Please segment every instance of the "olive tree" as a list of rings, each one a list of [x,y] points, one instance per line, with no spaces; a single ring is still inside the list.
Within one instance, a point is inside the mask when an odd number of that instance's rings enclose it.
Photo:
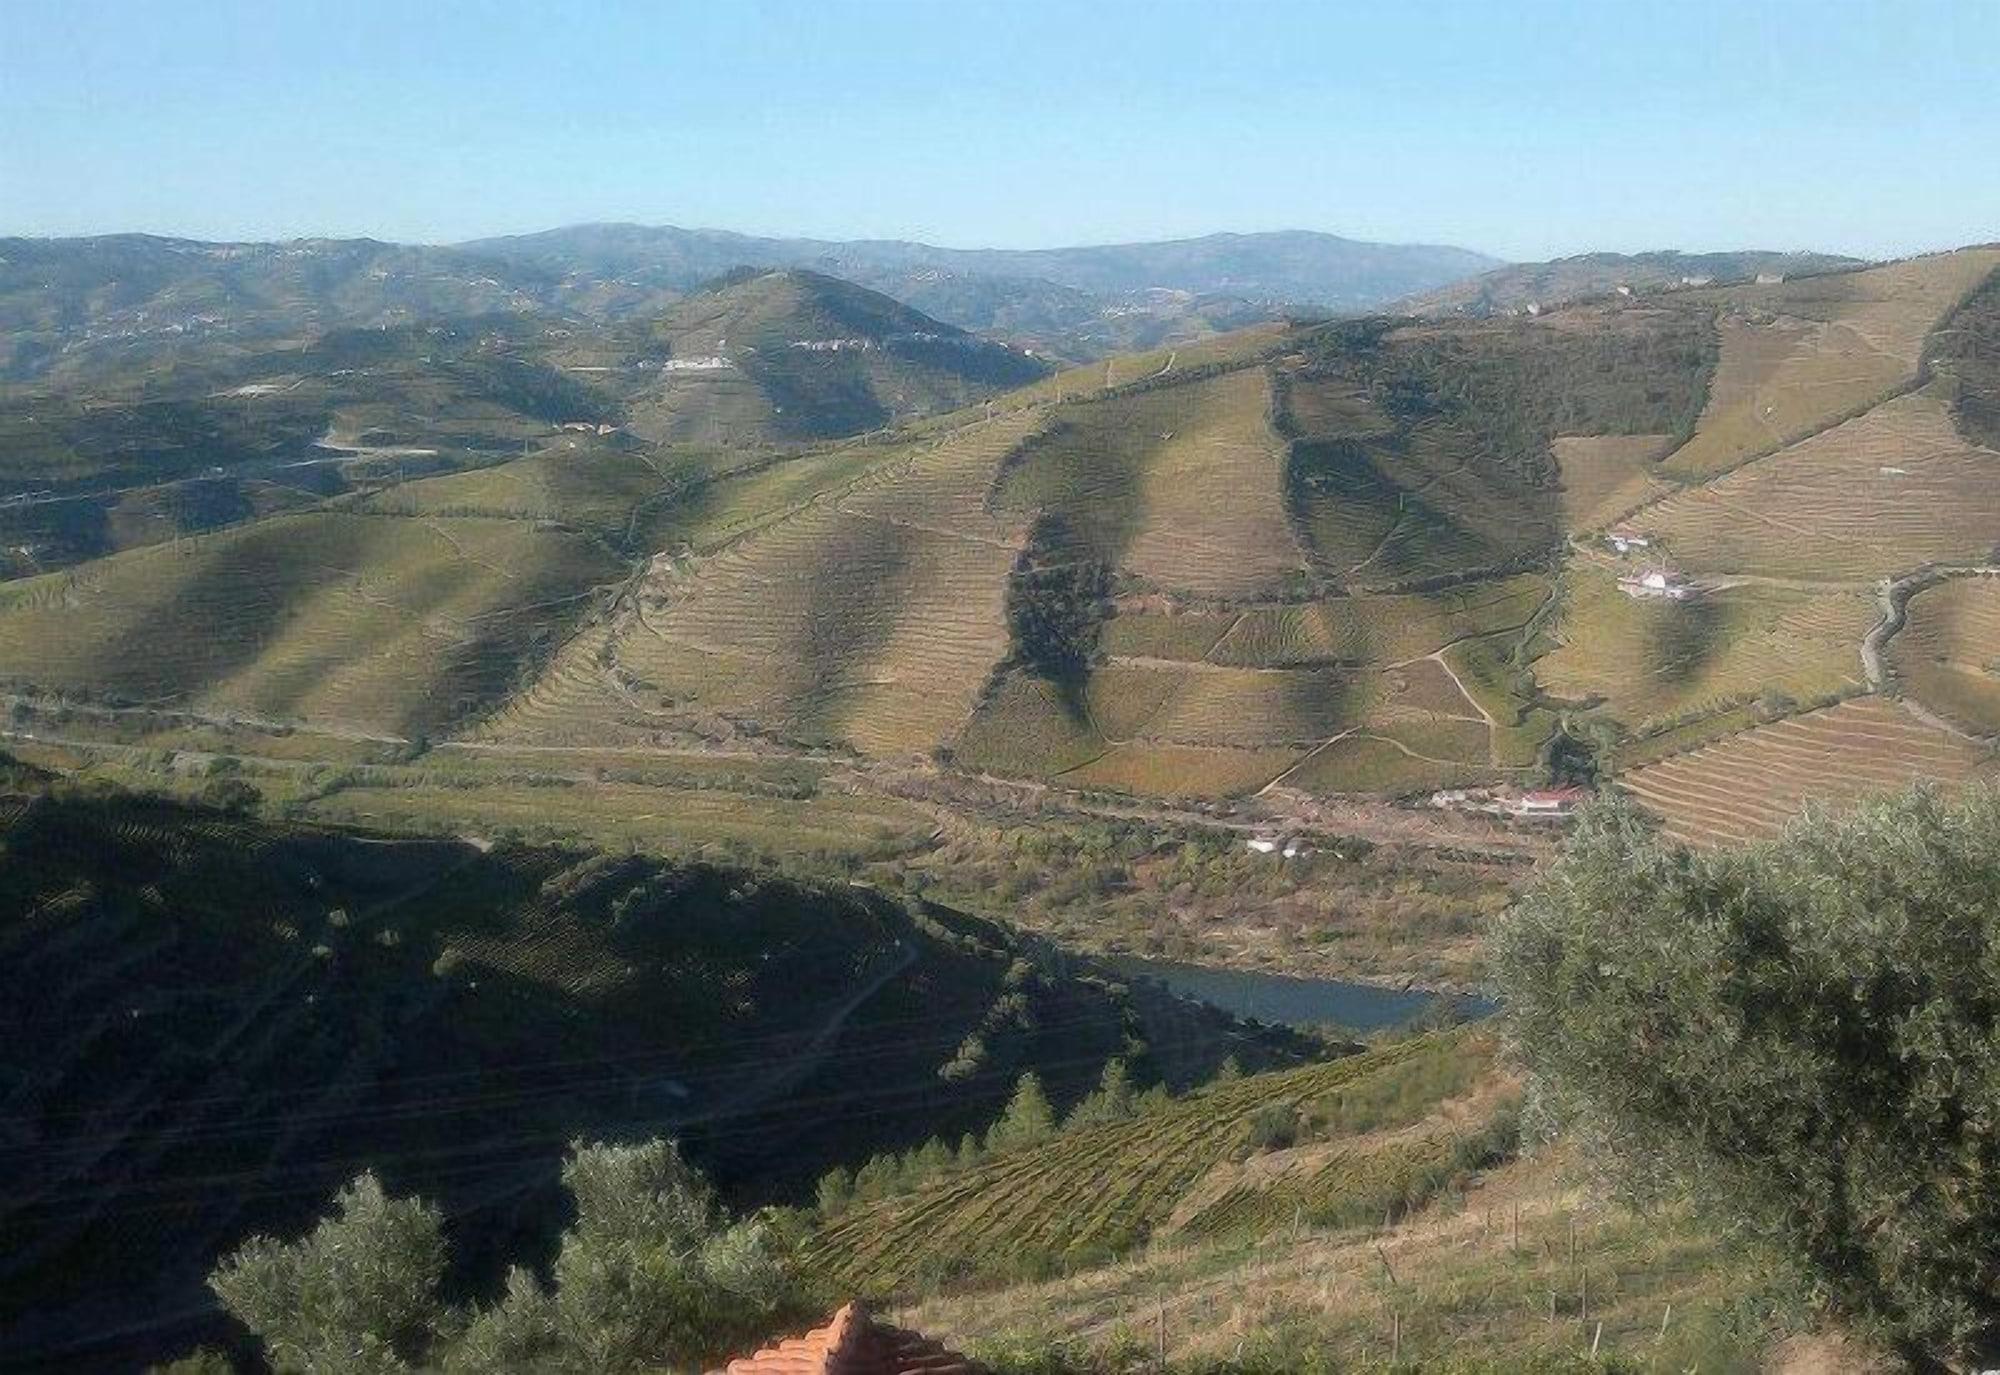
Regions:
[[[372,1173],[364,1173],[336,1195],[333,1213],[302,1239],[286,1243],[263,1235],[251,1239],[212,1273],[209,1283],[228,1311],[263,1340],[270,1363],[279,1370],[304,1372],[393,1371],[407,1369],[429,1346],[443,1312],[438,1293],[447,1258],[439,1210],[419,1199],[391,1199]]]
[[[1993,1350],[2000,1326],[2000,944],[2000,797],[1980,791],[1954,803],[1924,791],[1864,805],[1842,818],[1808,817],[1775,843],[1700,855],[1663,841],[1632,808],[1615,802],[1585,812],[1563,857],[1501,924],[1494,959],[1512,1032],[1539,1098],[1558,1124],[1604,1150],[1625,1182],[1681,1189],[1771,1239],[1827,1297],[1876,1324],[1913,1354],[1956,1360]]]
[[[423,1365],[461,1372],[533,1370],[607,1372],[696,1366],[804,1315],[802,1288],[779,1239],[760,1218],[730,1223],[708,1183],[668,1140],[634,1145],[573,1145],[562,1177],[575,1202],[576,1220],[562,1237],[548,1284],[526,1269],[514,1268],[498,1301],[470,1313],[446,1307],[438,1297],[447,1259],[438,1209],[419,1200],[390,1200],[372,1175],[364,1175],[337,1197],[335,1214],[298,1242],[255,1238],[217,1268],[209,1281],[230,1311],[262,1341],[271,1366],[281,1371],[395,1371]]]

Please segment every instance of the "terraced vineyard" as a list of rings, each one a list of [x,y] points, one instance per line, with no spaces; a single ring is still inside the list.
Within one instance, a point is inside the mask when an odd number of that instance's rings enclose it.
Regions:
[[[922,753],[948,740],[970,714],[993,665],[1008,652],[1002,601],[1025,528],[986,511],[984,499],[1000,461],[1038,422],[1035,413],[1024,411],[959,429],[938,441],[873,453],[868,468],[690,565],[658,559],[625,616],[570,646],[528,698],[494,728],[500,739],[576,731],[602,715],[683,728],[711,718],[793,739],[844,741],[877,754]]]
[[[1302,378],[1292,381],[1287,394],[1296,439],[1290,461],[1290,502],[1296,530],[1317,571],[1335,582],[1366,587],[1506,566],[1554,545],[1553,503],[1493,459],[1473,432],[1439,417],[1396,425],[1361,397],[1350,380]]]
[[[1301,1347],[1329,1370],[1381,1369],[1385,1351],[1397,1349],[1403,1369],[1452,1370],[1476,1351],[1477,1369],[1497,1372],[1573,1370],[1593,1343],[1608,1368],[1647,1371],[1754,1371],[1771,1369],[1773,1347],[1798,1319],[1783,1303],[1758,1304],[1746,1321],[1745,1296],[1772,1294],[1777,1258],[1754,1243],[1708,1224],[1683,1206],[1636,1210],[1608,1207],[1578,1182],[1581,1163],[1573,1152],[1559,1148],[1480,1171],[1465,1190],[1383,1225],[1329,1229],[1280,1224],[1255,1239],[1175,1240],[1106,1266],[1011,1286],[931,1296],[900,1306],[901,1320],[961,1349],[1063,1349],[1102,1361],[1151,1361],[1163,1336],[1170,1368],[1301,1368]],[[1797,1353],[1796,1369],[1819,1371],[1869,1369],[1859,1362],[1815,1360],[1824,1347],[1787,1343],[1777,1353]]]
[[[1070,784],[1124,791],[1212,796],[1256,790],[1278,779],[1312,790],[1396,794],[1437,786],[1437,779],[1493,781],[1518,764],[1512,739],[1495,738],[1494,708],[1511,728],[1523,709],[1502,690],[1489,708],[1460,682],[1461,650],[1472,642],[1501,642],[1523,630],[1549,596],[1546,579],[1522,575],[1450,586],[1436,592],[1341,597],[1306,603],[1252,604],[1230,611],[1160,611],[1141,598],[1106,623],[1106,661],[1091,673],[1080,713],[1065,709],[1053,694],[1010,683],[987,699],[958,744],[960,761],[1001,772],[1055,774]]]
[[[1995,775],[1996,763],[1990,749],[1928,724],[1883,697],[1868,696],[1759,727],[1620,776],[1618,784],[1664,818],[1668,834],[1691,845],[1708,846],[1768,839],[1807,804],[1840,805],[1867,793],[1891,791],[1925,779],[1954,784]]]
[[[696,449],[543,427],[544,447],[512,462],[420,481],[191,543],[206,572],[108,559],[0,597],[0,678],[388,734],[461,728],[477,743],[625,750],[752,741],[761,752],[837,751],[1142,794],[1229,797],[1269,787],[1396,797],[1448,783],[1534,781],[1565,711],[1609,770],[1665,759],[1728,732],[1862,688],[1859,644],[1875,615],[1867,583],[1925,562],[1980,564],[2000,541],[2000,457],[1955,428],[1980,410],[1984,373],[1947,348],[1934,381],[1911,390],[1926,337],[2000,260],[1984,249],[1841,275],[1579,306],[1536,318],[1268,327],[1067,372],[960,410],[815,448]],[[840,301],[803,279],[761,278],[755,293],[704,297],[665,336],[634,332],[574,358],[639,410],[639,354],[721,351],[733,300],[779,304],[775,339],[819,386],[809,360],[847,337],[792,338],[788,300]],[[1039,569],[1102,563],[1110,595],[1085,611],[1079,674],[1058,686],[1012,636],[1007,600],[1025,556]],[[1608,560],[1564,545],[1624,518],[1653,537],[1652,556],[1709,582],[1712,595],[1685,604],[1631,603],[1612,590]],[[342,802],[399,821],[472,814],[438,789]],[[870,846],[872,819],[835,817],[825,831]],[[1789,441],[1750,444],[1742,417],[1776,405],[1757,425]],[[627,835],[636,795],[593,822]],[[707,834],[728,841],[743,819],[718,812]],[[494,795],[494,812],[518,817],[528,801]],[[1671,436],[1692,433],[1675,460],[1658,458]],[[1557,615],[1555,564],[1571,563]],[[228,648],[201,650],[195,622]]]
[[[1040,511],[1060,521],[1066,536],[1051,549],[1054,556],[1101,559],[1149,585],[1198,597],[1242,598],[1274,592],[1304,568],[1290,535],[1281,499],[1284,446],[1267,425],[1271,402],[1269,376],[1260,368],[1242,368],[1218,376],[1065,407],[1054,426],[1010,463],[995,498],[1000,508],[1023,515]]]
[[[1808,590],[1752,584],[1728,587],[1688,601],[1633,599],[1619,590],[1611,571],[1579,564],[1567,574],[1561,614],[1554,631],[1559,647],[1536,661],[1537,678],[1548,691],[1573,700],[1601,699],[1605,710],[1638,735],[1658,730],[1665,719],[1716,713],[1752,697],[1781,695],[1801,704],[1863,688],[1858,645],[1879,615],[1871,589],[1863,587]]]
[[[1703,478],[1782,447],[1874,405],[1918,375],[1927,334],[2000,265],[2000,250],[1978,249],[1914,259],[1864,271],[1807,278],[1770,286],[1730,288],[1711,297],[1725,313],[1721,325],[1721,356],[1707,403],[1692,438],[1665,461],[1664,468],[1678,478]]]
[[[1490,1076],[1492,1042],[1458,1033],[1428,1037],[1324,1065],[1220,1084],[1129,1121],[1071,1133],[1043,1146],[1009,1153],[909,1196],[856,1210],[822,1229],[809,1251],[810,1261],[860,1292],[893,1293],[913,1287],[971,1284],[1102,1263],[1152,1238],[1249,1236],[1291,1220],[1317,1226],[1355,1223],[1419,1205],[1454,1178],[1504,1149],[1512,1128],[1498,1122],[1510,1097]],[[1253,1121],[1260,1118],[1297,1122],[1298,1142],[1261,1154],[1251,1145]],[[1324,1123],[1316,1140],[1304,1123]]]
[[[1358,596],[1282,606],[1250,608],[1236,618],[1205,656],[1218,663],[1274,667],[1307,663],[1396,664],[1435,652],[1461,639],[1519,629],[1526,624],[1549,594],[1546,580],[1530,575],[1458,585],[1430,593]]]
[[[1594,530],[1612,524],[1646,502],[1669,491],[1671,486],[1657,475],[1657,462],[1672,446],[1671,436],[1661,435],[1559,436],[1551,446],[1562,480],[1561,507],[1564,527],[1571,532]]]
[[[735,468],[758,461],[752,454],[686,449],[657,453],[622,447],[594,436],[570,435],[529,456],[478,470],[403,483],[367,501],[368,508],[399,514],[434,516],[487,516],[581,526],[621,546],[652,547],[658,528],[679,515],[673,509],[698,487]]]
[[[1951,578],[1914,593],[1906,607],[1906,623],[1891,642],[1891,657],[1899,686],[1911,697],[1966,730],[1987,737],[2000,731],[2000,583],[1989,577]]]
[[[1290,341],[1291,330],[1281,322],[1266,322],[1195,341],[1114,357],[1061,371],[1048,378],[1017,389],[994,401],[995,409],[1094,398],[1106,392],[1181,374],[1197,374],[1210,369],[1246,366],[1280,353]]]
[[[0,588],[0,675],[16,683],[81,690],[374,731],[430,730],[463,718],[512,688],[519,673],[583,610],[593,587],[619,576],[617,563],[585,537],[515,521],[460,518],[415,519],[315,511],[273,519],[169,545],[155,546]]]
[[[2000,539],[2000,453],[1969,444],[1956,432],[1946,399],[1930,389],[1895,398],[1853,419],[1654,506],[1638,521],[1685,569],[1842,579],[1890,576],[1926,562],[1981,562]]]

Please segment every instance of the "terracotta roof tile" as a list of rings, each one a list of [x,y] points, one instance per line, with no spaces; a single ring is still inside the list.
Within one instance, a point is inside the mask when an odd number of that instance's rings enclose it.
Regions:
[[[919,1334],[879,1323],[861,1303],[850,1303],[835,1313],[826,1325],[729,1363],[722,1375],[980,1375],[984,1368]]]

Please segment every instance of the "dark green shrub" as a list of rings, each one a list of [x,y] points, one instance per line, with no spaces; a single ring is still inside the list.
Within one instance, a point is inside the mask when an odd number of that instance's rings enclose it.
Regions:
[[[1587,1143],[1600,1143],[1628,1185],[1682,1189],[1778,1243],[1823,1293],[1914,1351],[1951,1358],[1993,1350],[2000,1325],[2000,961],[2000,797],[1982,791],[1954,804],[1922,792],[1866,805],[1844,819],[1808,819],[1774,845],[1697,856],[1662,842],[1628,806],[1607,803],[1586,813],[1564,857],[1500,927],[1494,958],[1513,1034],[1530,1068],[1540,1104]]]

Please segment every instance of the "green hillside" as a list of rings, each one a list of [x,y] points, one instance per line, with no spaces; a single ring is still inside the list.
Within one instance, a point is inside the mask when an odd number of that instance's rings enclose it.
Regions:
[[[1255,1062],[1292,1055],[1283,1037],[1248,1037],[1217,1014],[1111,980],[984,920],[759,873],[584,851],[411,840],[235,819],[141,799],[40,797],[0,802],[0,940],[9,955],[0,978],[0,1090],[8,1104],[8,1195],[0,1210],[0,1287],[11,1356],[123,1331],[124,1350],[154,1351],[200,1319],[200,1280],[212,1258],[253,1230],[295,1228],[362,1165],[446,1203],[475,1271],[494,1247],[544,1228],[556,1161],[571,1138],[675,1133],[740,1198],[753,1203],[800,1190],[834,1162],[986,1125],[1018,1073],[1036,1068],[1061,1102],[1079,1097],[1111,1055],[1176,1086],[1203,1079],[1228,1052]]]
[[[146,539],[215,517],[249,522],[180,547],[180,563],[93,562],[62,584],[30,581],[0,609],[0,677],[23,687],[104,693],[387,734],[461,732],[483,747],[828,752],[856,762],[861,792],[908,790],[876,769],[995,775],[1157,800],[1401,798],[1449,785],[1525,784],[1634,766],[1877,684],[1860,668],[1871,581],[1930,563],[1978,564],[2000,538],[1989,517],[1998,472],[1982,442],[1982,332],[1995,253],[1972,249],[1845,273],[1602,300],[1532,316],[1274,325],[1038,377],[1040,366],[953,332],[873,293],[802,270],[733,273],[641,325],[523,332],[482,325],[339,332],[300,349],[296,388],[266,359],[228,406],[323,404],[354,452],[339,481],[363,488],[312,514],[253,519],[292,500],[250,487],[124,495],[94,516],[101,540]],[[226,672],[176,667],[176,652],[120,659],[110,646],[149,627],[182,645],[180,581],[223,557],[258,597],[191,592],[224,635]],[[1618,585],[1644,561],[1605,548],[1603,531],[1620,523],[1649,537],[1647,558],[1700,579],[1702,596],[1640,607]],[[435,445],[447,473],[396,472],[402,453]],[[443,387],[429,427],[397,427],[426,393]],[[369,650],[397,622],[410,652]],[[478,441],[480,405],[512,418]]]
[[[516,685],[582,610],[594,587],[617,578],[620,567],[599,545],[582,536],[522,522],[479,518],[409,518],[325,511],[274,518],[167,545],[159,545],[0,587],[0,676],[12,684],[289,720],[306,718],[352,730],[397,733],[435,730],[480,711]]]
[[[1461,1176],[1506,1155],[1513,1148],[1512,1091],[1493,1077],[1491,1040],[1460,1033],[1423,1038],[1324,1065],[1221,1084],[1114,1124],[1073,1130],[1046,1144],[1004,1154],[911,1194],[846,1212],[824,1225],[808,1256],[846,1287],[885,1295],[977,1286],[1099,1265],[1146,1244],[1251,1237],[1288,1225],[1344,1226],[1416,1208]]]

